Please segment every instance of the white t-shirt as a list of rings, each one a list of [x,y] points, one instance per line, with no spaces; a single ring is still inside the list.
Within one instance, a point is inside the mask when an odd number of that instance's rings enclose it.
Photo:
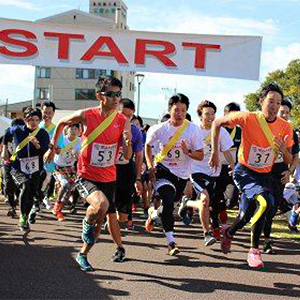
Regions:
[[[211,138],[210,140],[211,133],[211,129],[204,129],[200,128],[203,137],[203,141],[204,147],[203,146],[204,153],[204,157],[202,161],[193,160],[192,165],[192,174],[197,173],[203,173],[207,175],[212,177],[216,177],[220,175],[221,169],[221,160],[217,169],[213,168],[210,167],[208,163],[211,155]],[[219,152],[221,151],[223,152],[228,150],[233,146],[233,142],[231,137],[229,133],[222,127],[221,126],[220,135]]]
[[[198,126],[190,122],[186,128],[177,141],[175,145],[169,152],[165,157],[161,163],[170,170],[170,172],[180,178],[184,179],[188,179],[190,175],[191,171],[190,167],[193,160],[189,156],[184,154],[181,148],[181,141],[185,139],[188,149],[194,151],[203,149],[203,145],[201,132]],[[153,147],[157,142],[158,150],[159,154],[179,128],[171,125],[169,120],[156,125],[149,129],[147,135],[146,144]]]
[[[59,166],[61,167],[74,166],[74,162],[75,163],[80,152],[81,146],[81,140],[78,136],[75,143],[73,148],[69,148],[66,152],[62,152],[54,156],[54,163]],[[71,141],[65,136],[62,136],[64,137],[59,141],[58,146],[62,151]]]

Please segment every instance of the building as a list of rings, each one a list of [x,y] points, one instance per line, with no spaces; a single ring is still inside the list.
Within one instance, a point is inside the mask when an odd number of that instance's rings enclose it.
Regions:
[[[68,110],[70,109],[75,110],[98,105],[95,95],[95,82],[100,75],[111,75],[120,79],[123,85],[122,95],[133,100],[135,88],[134,84],[135,72],[121,72],[113,70],[93,69],[83,69],[63,68],[36,66],[35,83],[35,88],[34,99],[36,104],[48,99],[54,102],[59,109]],[[69,25],[90,26],[100,26],[108,29],[117,28],[123,30],[128,29],[127,22],[127,7],[122,0],[109,1],[107,0],[90,0],[90,4],[89,13],[78,10],[72,10],[35,21],[38,23],[45,23]]]

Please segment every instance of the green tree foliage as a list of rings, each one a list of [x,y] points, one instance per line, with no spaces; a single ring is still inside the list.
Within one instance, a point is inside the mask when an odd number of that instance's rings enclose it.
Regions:
[[[258,101],[260,92],[263,87],[271,83],[275,83],[279,85],[282,89],[286,98],[287,98],[291,101],[293,106],[292,115],[292,120],[295,128],[300,128],[300,59],[297,59],[290,62],[285,70],[276,70],[270,73],[266,76],[265,80],[262,84],[260,89],[254,93],[251,93],[245,96],[245,102],[247,110],[252,111],[259,110],[260,106]]]

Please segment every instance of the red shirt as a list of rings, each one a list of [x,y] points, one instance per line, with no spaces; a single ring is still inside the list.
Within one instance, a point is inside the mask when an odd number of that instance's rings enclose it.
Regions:
[[[116,181],[116,172],[115,163],[119,142],[122,137],[122,133],[125,127],[126,117],[119,112],[113,121],[106,130],[99,135],[91,144],[86,147],[82,153],[80,153],[78,160],[78,175],[82,178],[96,182],[111,182]],[[88,137],[91,132],[103,122],[105,118],[101,116],[99,107],[94,107],[84,110],[86,122],[86,130],[82,136],[82,142]]]

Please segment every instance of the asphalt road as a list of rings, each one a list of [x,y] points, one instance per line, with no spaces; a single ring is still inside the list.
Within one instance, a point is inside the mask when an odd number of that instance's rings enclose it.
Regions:
[[[0,299],[150,299],[227,299],[300,299],[300,245],[291,241],[277,240],[275,245],[276,255],[264,255],[265,270],[250,270],[246,262],[250,234],[245,231],[239,233],[233,243],[232,252],[226,256],[221,253],[219,243],[207,249],[203,243],[201,230],[198,221],[188,228],[179,222],[176,223],[176,236],[181,252],[178,257],[171,257],[167,255],[166,242],[160,228],[156,228],[151,234],[144,232],[143,221],[139,215],[135,215],[135,231],[125,232],[123,238],[128,260],[123,263],[114,263],[109,259],[116,249],[108,234],[102,234],[100,242],[95,245],[89,257],[90,262],[97,270],[92,273],[84,273],[77,266],[74,259],[80,247],[81,223],[84,212],[83,208],[75,215],[69,215],[66,222],[57,222],[51,213],[45,211],[38,216],[37,223],[33,225],[30,234],[24,235],[16,226],[19,220],[6,217],[7,208],[1,201],[0,208]]]

